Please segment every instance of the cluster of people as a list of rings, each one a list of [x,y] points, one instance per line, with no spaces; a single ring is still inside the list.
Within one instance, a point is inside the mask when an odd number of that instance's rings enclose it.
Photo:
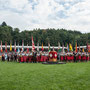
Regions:
[[[58,59],[61,61],[71,62],[74,61],[72,62],[85,61],[89,61],[90,59],[89,53],[87,52],[76,52],[78,53],[74,52],[69,52],[65,53],[59,53],[58,55]]]
[[[18,57],[18,54],[17,53],[9,52],[7,53],[2,53],[2,61],[7,61],[5,60],[10,61],[17,61]]]
[[[28,53],[24,52],[16,53],[10,52],[8,53],[3,53],[2,56],[2,61],[6,61],[4,60],[11,61],[24,62],[35,62],[33,63],[40,62],[45,62],[49,60],[49,53],[47,52],[30,52]]]
[[[9,61],[24,62],[35,62],[33,63],[40,62],[45,62],[49,61],[49,58],[50,56],[48,51],[45,51],[41,52],[43,51],[38,52],[34,51],[36,52],[32,52],[26,53],[27,52],[13,53],[15,52],[2,53],[2,61],[6,61],[5,60]],[[74,52],[70,52],[64,53],[61,52],[57,54],[57,60],[59,61],[72,62],[85,61],[89,61],[90,59],[90,54],[87,52],[76,52],[78,53]]]

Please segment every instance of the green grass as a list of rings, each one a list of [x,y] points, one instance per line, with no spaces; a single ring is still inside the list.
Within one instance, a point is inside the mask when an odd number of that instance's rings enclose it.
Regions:
[[[38,63],[39,64],[24,63],[8,62],[1,62],[0,60],[0,90],[90,90],[90,62],[78,63],[69,63],[61,65],[45,65]]]

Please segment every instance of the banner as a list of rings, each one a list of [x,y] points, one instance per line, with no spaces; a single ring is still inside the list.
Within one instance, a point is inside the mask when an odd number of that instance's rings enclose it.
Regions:
[[[36,51],[35,50],[35,47],[33,37],[32,35],[32,52]]]
[[[5,51],[7,54],[7,42],[5,42]]]
[[[14,46],[14,50],[16,53],[16,40]]]
[[[90,45],[88,45],[88,51],[90,54]]]
[[[2,45],[2,40],[1,43],[1,52],[3,52]]]

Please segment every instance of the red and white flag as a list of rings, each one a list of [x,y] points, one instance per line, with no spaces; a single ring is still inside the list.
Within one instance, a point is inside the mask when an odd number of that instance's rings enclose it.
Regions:
[[[35,47],[33,37],[32,35],[32,52],[36,51],[35,50]]]
[[[1,52],[3,52],[2,45],[2,40],[1,43]]]
[[[7,42],[5,42],[5,51],[7,54]]]
[[[14,50],[16,53],[16,40],[14,46]]]

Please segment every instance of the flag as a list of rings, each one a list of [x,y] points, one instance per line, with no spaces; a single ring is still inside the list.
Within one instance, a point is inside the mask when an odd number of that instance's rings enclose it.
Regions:
[[[16,40],[14,46],[14,50],[16,53]]]
[[[69,50],[72,51],[73,51],[73,49],[71,44],[69,44]]]
[[[54,46],[53,47],[53,51],[55,51]]]
[[[61,52],[62,50],[60,44],[60,42],[58,42],[58,52]]]
[[[1,43],[1,52],[3,52],[2,45],[2,40]]]
[[[42,45],[42,52],[44,50],[43,46],[43,42]]]
[[[7,42],[5,42],[5,51],[7,54]]]
[[[29,53],[29,48],[27,43],[27,53]]]
[[[84,48],[82,48],[82,52],[84,52]]]
[[[52,51],[51,50],[50,47],[50,43],[48,43],[48,52]]]
[[[24,41],[22,39],[22,47],[21,52],[24,52]]]
[[[79,52],[81,52],[80,45],[79,46]]]
[[[35,47],[33,37],[32,35],[32,52],[36,51],[35,50]]]
[[[86,49],[88,53],[88,41],[87,43],[87,46]]]
[[[90,54],[90,45],[88,45],[88,51]]]
[[[60,47],[60,42],[58,42],[58,49],[60,49],[61,45]]]
[[[10,40],[10,51],[12,51],[12,45]]]
[[[62,52],[65,53],[64,48],[64,44],[62,47]]]
[[[77,41],[75,47],[75,52],[78,52],[77,47]]]
[[[18,42],[18,47],[17,51],[19,54],[20,51],[19,47],[19,43]]]
[[[37,50],[39,53],[39,43],[37,43]]]
[[[67,52],[69,52],[69,47],[67,43]]]

